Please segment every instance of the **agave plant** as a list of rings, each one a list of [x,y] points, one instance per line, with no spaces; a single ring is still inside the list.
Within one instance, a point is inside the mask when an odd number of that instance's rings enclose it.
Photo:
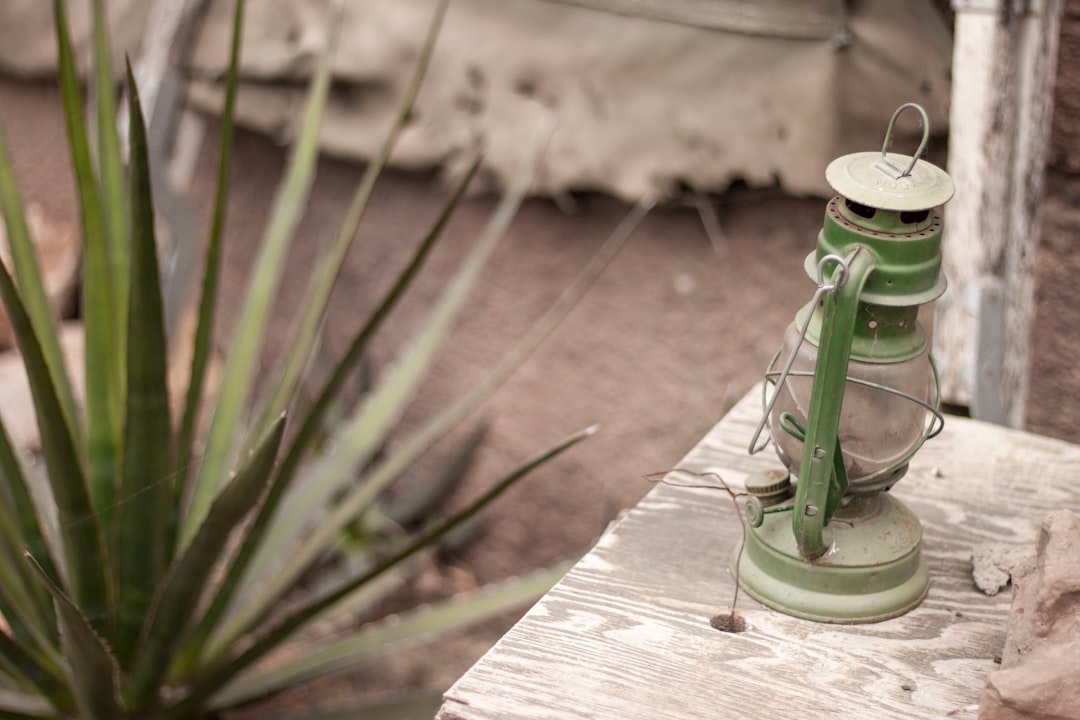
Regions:
[[[595,279],[645,212],[643,205],[632,213],[560,299],[484,381],[384,457],[376,457],[526,191],[540,156],[541,141],[424,325],[387,378],[329,431],[332,451],[320,454],[312,448],[328,412],[373,335],[419,270],[473,174],[461,181],[437,222],[307,407],[294,400],[318,341],[331,289],[380,170],[389,155],[428,62],[446,3],[440,3],[397,122],[358,187],[340,232],[313,273],[289,356],[267,394],[253,398],[250,368],[257,363],[289,242],[306,200],[317,154],[316,133],[328,90],[340,2],[331,10],[326,47],[311,83],[306,113],[253,269],[204,437],[198,431],[222,249],[243,1],[236,2],[215,199],[186,398],[178,430],[170,420],[166,341],[145,125],[130,66],[126,77],[129,161],[122,163],[102,0],[94,0],[97,127],[96,154],[87,136],[63,0],[54,0],[62,97],[78,190],[84,258],[85,402],[79,403],[72,391],[5,146],[0,138],[0,201],[11,247],[12,270],[0,263],[0,293],[25,363],[41,438],[41,463],[29,463],[0,427],[0,718],[203,718],[261,700],[298,683],[355,667],[399,645],[535,596],[553,583],[557,568],[332,637],[321,637],[311,628],[375,604],[425,549],[471,518],[519,478],[588,435],[586,430],[515,468],[461,513],[423,527],[386,553],[362,555],[351,574],[320,584],[314,594],[297,590],[297,582],[341,541],[343,531],[374,508],[381,492],[434,441],[456,426],[515,369]]]

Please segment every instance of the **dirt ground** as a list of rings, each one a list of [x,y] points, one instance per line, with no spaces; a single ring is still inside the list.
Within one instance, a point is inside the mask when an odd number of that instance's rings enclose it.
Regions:
[[[534,474],[491,508],[483,537],[451,561],[457,570],[443,570],[444,580],[462,587],[503,578],[583,553],[614,517],[650,489],[643,474],[671,467],[760,376],[796,308],[808,300],[814,287],[801,271],[802,258],[812,249],[824,208],[822,199],[794,199],[774,190],[737,189],[712,199],[724,234],[714,249],[694,208],[671,206],[654,209],[585,299],[551,337],[474,419],[492,426],[466,485],[452,503],[459,504],[517,463],[579,429],[599,423],[600,433]],[[403,422],[402,434],[451,401],[485,375],[578,272],[628,208],[603,196],[580,196],[559,204],[541,198],[527,201],[490,264],[465,313]],[[1033,334],[1033,365],[1028,420],[1029,430],[1071,440],[1080,417],[1080,373],[1074,360],[1080,350],[1080,331],[1075,321],[1080,253],[1076,238],[1080,192],[1080,155],[1070,142],[1080,131],[1072,107],[1080,103],[1080,80],[1070,59],[1077,53],[1080,21],[1072,18],[1063,37],[1059,96],[1038,266],[1038,311]],[[328,334],[330,346],[338,351],[436,216],[446,192],[434,177],[390,172],[382,179],[334,299]],[[54,217],[75,222],[73,191],[66,168],[63,124],[53,86],[0,81],[0,116],[24,194]],[[242,132],[237,139],[222,308],[236,309],[284,160],[284,150],[263,138]],[[376,344],[375,365],[386,368],[420,321],[490,214],[496,200],[485,197],[466,200],[414,289]],[[437,652],[409,655],[412,660],[379,670],[378,681],[355,680],[357,687],[438,685],[459,676],[512,621],[506,617],[441,645]],[[310,268],[312,247],[333,234],[362,170],[354,165],[323,159],[290,266]],[[271,354],[281,349],[302,285],[302,272],[288,273],[280,294],[280,317],[269,337]],[[213,127],[195,173],[195,204],[205,213],[214,182]],[[453,445],[451,437],[415,470],[421,479]],[[233,318],[226,311],[219,336],[227,339]]]

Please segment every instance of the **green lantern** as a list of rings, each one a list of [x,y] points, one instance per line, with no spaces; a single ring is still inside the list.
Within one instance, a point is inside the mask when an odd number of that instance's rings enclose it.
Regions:
[[[824,622],[855,623],[879,621],[905,613],[923,601],[930,581],[921,550],[922,530],[916,515],[887,491],[902,478],[915,451],[941,430],[940,396],[927,333],[918,320],[919,307],[943,294],[946,282],[941,270],[941,216],[934,209],[952,198],[953,182],[945,172],[920,158],[930,133],[924,109],[909,103],[898,109],[889,123],[882,151],[846,155],[830,163],[825,176],[838,195],[828,203],[816,250],[806,259],[806,270],[819,287],[811,302],[798,313],[766,375],[765,412],[749,451],[757,452],[762,429],[767,426],[778,454],[789,472],[775,471],[747,479],[749,532],[738,563],[739,581],[747,593],[764,604],[791,615]],[[923,139],[913,158],[888,152],[896,119],[906,109],[915,109],[922,118]]]

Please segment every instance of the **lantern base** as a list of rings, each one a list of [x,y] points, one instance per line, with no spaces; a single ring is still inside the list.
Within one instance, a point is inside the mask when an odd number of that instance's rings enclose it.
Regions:
[[[749,529],[743,554],[736,548],[732,566],[738,568],[739,582],[746,593],[763,604],[786,614],[815,621],[848,624],[877,622],[901,615],[918,606],[926,595],[930,581],[927,566],[921,554],[922,531],[917,517],[898,500],[882,492],[866,495],[849,495],[826,529],[831,549],[822,557],[809,562],[800,556],[792,529],[792,514],[780,510],[791,501],[770,508],[760,527]]]

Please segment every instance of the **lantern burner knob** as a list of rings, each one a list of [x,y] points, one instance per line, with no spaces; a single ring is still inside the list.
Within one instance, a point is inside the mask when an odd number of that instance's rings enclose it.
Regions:
[[[762,473],[749,476],[745,482],[746,492],[751,496],[759,499],[763,506],[767,507],[787,499],[790,493],[791,484],[789,472],[777,469],[773,469]]]

